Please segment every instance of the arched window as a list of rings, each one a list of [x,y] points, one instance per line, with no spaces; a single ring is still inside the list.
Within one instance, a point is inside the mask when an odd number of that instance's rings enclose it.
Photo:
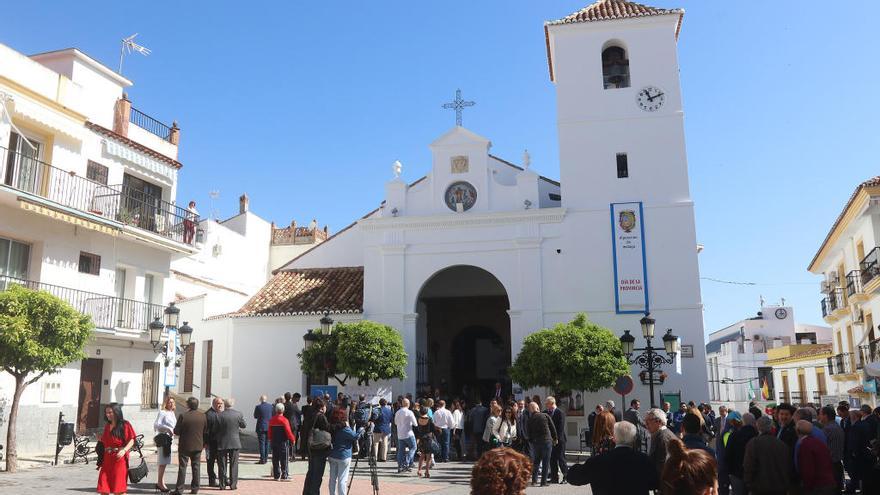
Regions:
[[[622,47],[616,46],[609,46],[602,51],[602,62],[604,89],[617,88],[625,88],[630,86],[629,62],[626,55],[626,51]]]

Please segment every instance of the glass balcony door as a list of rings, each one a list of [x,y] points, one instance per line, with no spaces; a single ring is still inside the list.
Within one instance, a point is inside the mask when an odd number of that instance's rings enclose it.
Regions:
[[[18,189],[34,193],[40,193],[39,175],[40,171],[40,164],[43,148],[43,144],[31,137],[26,140],[13,131],[10,136],[9,151],[6,162],[5,184]]]

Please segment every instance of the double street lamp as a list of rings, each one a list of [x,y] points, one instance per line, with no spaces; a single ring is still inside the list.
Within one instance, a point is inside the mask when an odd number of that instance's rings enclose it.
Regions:
[[[654,392],[654,371],[659,371],[664,363],[669,364],[674,363],[675,357],[679,350],[679,344],[678,337],[672,333],[672,328],[668,329],[662,338],[664,345],[664,349],[668,358],[656,353],[661,349],[652,347],[651,341],[654,337],[655,321],[648,312],[640,321],[642,332],[647,344],[644,348],[635,348],[635,338],[627,329],[620,338],[622,349],[627,359],[630,364],[637,364],[647,371],[651,405],[652,409],[656,407]],[[632,356],[638,350],[640,354]]]
[[[164,311],[165,322],[163,323],[158,315],[149,325],[150,342],[155,352],[161,352],[164,358],[166,368],[171,365],[172,355],[175,355],[174,364],[175,368],[179,368],[181,364],[181,360],[184,353],[191,344],[193,329],[187,322],[183,322],[183,325],[178,327],[179,322],[180,310],[172,301]],[[172,342],[170,338],[163,340],[162,333],[166,330],[172,332],[176,332],[179,337],[179,347],[176,339]],[[167,398],[170,388],[167,384],[165,387],[165,395]]]
[[[331,335],[334,321],[329,315],[329,312],[325,312],[323,317],[319,320],[320,326],[320,333],[315,333],[313,329],[308,329],[306,334],[303,337],[305,350],[310,349],[318,341]],[[332,356],[323,356],[325,372],[329,372],[333,366],[332,360]],[[307,395],[309,391],[311,383],[311,376],[307,375],[307,385],[306,383]]]

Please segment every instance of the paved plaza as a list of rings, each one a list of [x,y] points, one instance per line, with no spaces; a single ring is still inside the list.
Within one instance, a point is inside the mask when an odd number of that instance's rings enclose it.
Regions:
[[[85,493],[95,493],[97,473],[93,460],[88,465],[81,463],[70,465],[36,467],[13,474],[0,473],[0,494],[20,494],[39,495]],[[470,493],[469,481],[472,464],[455,462],[440,464],[432,471],[430,479],[419,478],[414,474],[396,474],[396,463],[390,461],[378,464],[380,494],[409,495],[428,493],[436,495],[462,495]],[[256,465],[257,455],[248,452],[241,455],[239,490],[233,493],[252,495],[295,495],[301,494],[307,462],[297,461],[291,464],[292,482],[275,482],[270,475],[271,464]],[[535,495],[591,494],[589,487],[574,487],[566,484],[529,488],[527,494]],[[130,486],[129,494],[156,493],[156,455],[150,453],[147,457],[150,471],[146,479],[140,483]],[[372,491],[366,460],[359,462],[351,491],[351,495],[371,495]],[[215,488],[207,487],[207,477],[204,463],[202,463],[202,493],[220,492]],[[177,465],[171,465],[166,474],[166,484],[173,486],[177,471]],[[328,467],[321,490],[322,495],[329,493],[327,482]],[[188,485],[183,493],[190,493]]]

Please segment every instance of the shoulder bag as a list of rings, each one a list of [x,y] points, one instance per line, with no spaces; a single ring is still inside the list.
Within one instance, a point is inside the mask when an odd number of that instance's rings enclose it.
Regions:
[[[147,464],[144,459],[142,453],[139,452],[140,456],[140,464],[134,468],[128,468],[128,476],[129,480],[132,484],[136,484],[146,477],[148,473],[148,468]]]
[[[309,440],[308,444],[310,451],[318,451],[331,449],[331,434],[327,431],[315,428],[311,428],[309,435]]]

